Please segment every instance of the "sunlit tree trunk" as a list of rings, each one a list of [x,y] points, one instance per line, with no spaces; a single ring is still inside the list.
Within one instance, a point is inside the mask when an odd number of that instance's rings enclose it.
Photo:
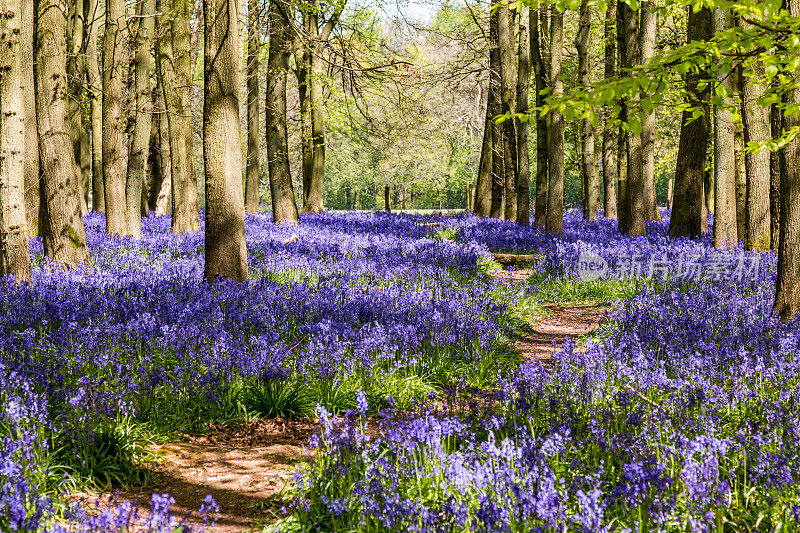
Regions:
[[[603,178],[604,190],[604,217],[609,218],[617,218],[617,193],[616,189],[617,169],[617,161],[615,156],[616,144],[616,138],[615,129],[607,118],[605,124],[602,143]],[[608,4],[605,15],[604,26],[604,77],[611,80],[616,74],[616,44],[615,31],[617,2],[613,1]],[[605,112],[610,115],[610,108]]]
[[[583,209],[584,217],[589,220],[596,220],[599,200],[599,175],[595,147],[595,131],[589,117],[582,119],[581,130],[581,172],[583,187]],[[580,9],[580,20],[575,43],[578,54],[578,67],[579,85],[588,88],[591,83],[590,68],[591,70],[590,59],[591,7],[588,0],[583,0]]]
[[[103,172],[105,188],[106,234],[128,235],[126,218],[125,187],[125,171],[123,155],[126,123],[122,105],[123,75],[123,65],[128,61],[123,52],[124,29],[126,24],[124,0],[107,0],[103,54]]]
[[[99,28],[105,24],[105,9],[104,2],[100,0],[89,0],[88,22],[90,23],[86,49],[87,75],[89,88],[88,97],[90,107],[91,127],[92,188],[92,210],[96,212],[105,212],[105,198],[103,173],[102,139],[103,135],[102,126],[103,122],[102,105],[102,77],[100,71],[100,57],[98,52],[99,36]]]
[[[88,175],[89,168],[84,165],[89,161],[84,161],[84,150],[81,145],[86,140],[81,105],[84,82],[84,70],[82,49],[84,38],[85,21],[84,16],[84,0],[74,0],[68,4],[69,17],[67,31],[67,42],[68,50],[67,63],[68,85],[67,114],[75,164],[76,180],[80,205],[83,215],[87,212]]]
[[[248,32],[247,55],[247,129],[248,136],[247,147],[247,159],[245,189],[245,208],[247,213],[257,213],[260,209],[259,187],[260,183],[260,168],[259,115],[260,111],[258,78],[259,74],[260,28],[259,0],[248,0]]]
[[[517,119],[518,176],[517,181],[517,216],[516,220],[519,224],[530,225],[530,188],[529,121],[522,122]],[[530,89],[530,73],[531,61],[529,32],[531,13],[530,7],[524,5],[519,15],[520,16],[518,43],[518,71],[516,93],[516,107],[517,113],[527,113],[529,105],[528,101]]]
[[[22,64],[22,94],[24,110],[23,114],[25,134],[24,169],[24,199],[29,236],[39,236],[40,200],[40,193],[39,189],[40,177],[39,152],[38,148],[39,142],[36,118],[36,106],[34,72],[33,66],[34,60],[34,0],[20,0],[20,47],[19,52]]]
[[[786,172],[786,162],[784,149],[770,153],[769,203],[770,215],[770,219],[771,249],[777,252],[779,243],[780,227],[781,183]],[[770,106],[770,126],[772,138],[780,138],[784,127],[784,123],[783,110],[774,104]]]
[[[564,118],[557,110],[551,110],[550,114],[549,149],[549,161],[548,165],[549,175],[548,198],[546,222],[546,228],[548,232],[558,234],[563,233],[564,177]],[[561,79],[563,46],[563,14],[559,12],[554,3],[551,7],[550,36],[550,74],[549,79],[552,89],[553,98],[560,98],[563,93],[563,83]]]
[[[286,12],[281,0],[271,0],[269,14],[270,24],[270,44],[268,62],[268,73],[265,102],[266,114],[266,129],[269,177],[272,200],[273,222],[286,222],[293,223],[299,220],[290,172],[288,148],[286,89],[288,66],[288,48],[290,44],[289,31]]]
[[[246,281],[248,276],[247,252],[245,240],[244,203],[242,184],[242,160],[239,121],[239,99],[240,87],[237,0],[204,0],[204,86],[203,139],[205,174],[206,208],[205,233],[205,279],[210,283],[221,277],[240,282]]]
[[[498,18],[498,36],[500,59],[501,89],[501,112],[505,115],[513,114],[516,110],[516,71],[515,36],[510,9],[507,4],[500,4]],[[517,132],[516,124],[517,120],[512,119],[502,122],[501,127],[505,167],[504,178],[506,196],[505,209],[505,220],[515,221],[517,217],[517,187],[518,165]]]
[[[683,111],[677,156],[673,197],[673,207],[670,221],[669,234],[674,237],[699,237],[705,228],[704,185],[706,154],[710,133],[710,125],[708,100],[708,89],[698,90],[698,82],[704,74],[688,73],[685,78],[686,88],[689,98],[689,103],[703,111],[703,116],[692,121],[692,110]],[[689,8],[688,23],[688,41],[705,41],[713,35],[713,15],[709,8],[704,8],[696,12]]]
[[[644,183],[644,200],[645,218],[649,221],[661,221],[656,195],[655,178],[655,133],[656,121],[655,110],[647,112],[643,110],[642,132],[641,137],[642,141],[642,167]],[[657,24],[656,1],[646,0],[641,3],[640,51],[641,55],[640,63],[645,64],[653,57],[656,43]]]
[[[494,126],[491,115],[491,96],[488,96],[484,124],[484,131],[478,169],[478,173],[475,191],[475,199],[473,205],[473,212],[475,215],[485,217],[490,215],[491,206],[492,168],[492,131]]]
[[[626,139],[627,153],[627,169],[625,197],[626,201],[625,216],[619,219],[625,224],[620,228],[630,236],[640,236],[645,234],[645,222],[646,218],[645,201],[645,182],[643,148],[643,139],[641,133],[631,128],[627,131]],[[641,63],[639,12],[631,9],[629,5],[623,2],[618,4],[618,8],[621,12],[625,42],[624,51],[620,56],[622,68],[632,69]],[[633,95],[626,101],[627,113],[627,120],[632,124],[638,122],[644,130],[644,117],[639,112],[639,95]]]
[[[52,260],[70,266],[90,261],[83,222],[80,210],[73,155],[66,117],[67,108],[66,99],[67,78],[66,73],[66,3],[62,0],[39,0],[36,7],[34,59],[37,119],[41,168],[42,173],[40,186],[42,215],[40,229],[43,235],[45,255]]]
[[[31,67],[22,63],[21,46],[23,13],[21,0],[0,0],[0,96],[0,277],[12,276],[20,281],[31,281],[31,268],[24,196],[25,188],[25,109],[23,95],[23,70]]]
[[[152,92],[150,81],[151,46],[154,29],[154,0],[142,0],[137,7],[137,30],[135,45],[135,95],[136,111],[133,138],[131,142],[126,189],[128,233],[138,239],[141,235],[141,199],[146,177],[146,172],[152,125]]]
[[[536,227],[544,228],[546,224],[548,181],[549,146],[548,133],[548,116],[537,112],[536,117],[536,154],[537,168],[536,173],[535,196],[534,223]],[[541,93],[547,86],[547,70],[544,63],[541,43],[542,37],[539,27],[539,18],[544,14],[544,10],[537,4],[536,10],[532,12],[530,32],[531,53],[535,79],[535,104],[537,108],[543,106],[544,98]]]

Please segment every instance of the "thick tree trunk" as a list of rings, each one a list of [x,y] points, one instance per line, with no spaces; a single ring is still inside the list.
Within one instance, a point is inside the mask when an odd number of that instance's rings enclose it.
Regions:
[[[52,261],[59,262],[67,267],[90,261],[78,197],[73,154],[66,118],[66,89],[67,85],[66,66],[66,3],[62,0],[39,0],[36,7],[35,30],[35,55],[36,107],[42,180],[40,185],[42,214],[40,228],[43,235],[45,253]]]
[[[105,212],[105,198],[103,174],[102,140],[103,136],[102,89],[102,77],[100,73],[100,58],[98,54],[99,27],[105,24],[105,12],[104,3],[100,0],[89,0],[89,23],[86,57],[87,65],[87,75],[89,87],[88,97],[90,106],[91,122],[92,191],[92,210],[96,212]]]
[[[692,111],[683,111],[676,166],[673,200],[669,231],[670,235],[674,237],[688,236],[697,238],[703,233],[705,226],[704,185],[706,154],[710,132],[709,107],[707,102],[708,90],[698,91],[698,81],[705,74],[687,74],[685,82],[690,104],[701,109],[703,113],[702,117],[692,120]],[[688,41],[705,41],[713,35],[713,15],[709,8],[704,8],[697,12],[689,8],[688,23]]]
[[[655,110],[643,113],[642,132],[641,136],[642,142],[642,165],[644,184],[644,198],[645,218],[649,221],[661,221],[656,195],[655,180],[655,133],[656,121]],[[657,24],[656,1],[646,0],[641,3],[640,53],[641,53],[640,63],[645,64],[653,58],[656,40]]]
[[[615,156],[616,146],[616,138],[615,129],[608,118],[606,118],[603,134],[602,149],[604,196],[604,217],[609,218],[617,218],[617,194],[616,190],[617,168],[617,161]],[[604,78],[609,79],[614,78],[616,74],[616,48],[615,31],[617,3],[613,1],[608,4],[605,15],[604,26]],[[610,109],[606,110],[607,117],[610,113]]]
[[[67,63],[68,86],[67,111],[68,121],[75,165],[76,181],[81,211],[84,215],[87,211],[86,200],[88,189],[84,174],[85,169],[81,144],[85,137],[83,133],[84,128],[81,104],[83,89],[83,57],[81,51],[84,39],[83,32],[86,25],[84,17],[84,0],[75,0],[68,3],[69,17],[67,32],[67,44],[68,48]]]
[[[143,187],[145,183],[152,125],[152,91],[150,83],[150,69],[151,47],[154,28],[154,0],[143,0],[137,5],[138,25],[135,46],[135,92],[136,112],[134,130],[128,163],[128,172],[126,188],[128,233],[138,240],[141,236],[141,201]]]
[[[737,234],[735,185],[734,124],[731,112],[723,106],[715,106],[714,113],[714,185],[715,198],[713,243],[716,248],[730,248],[738,245]],[[715,32],[723,32],[731,26],[730,12],[716,7],[715,12]],[[733,93],[734,87],[732,76],[718,74],[717,82],[727,89],[729,94]],[[730,97],[723,98],[723,105],[731,105]]]
[[[781,188],[781,183],[786,173],[786,167],[785,152],[783,148],[778,151],[770,153],[769,203],[770,217],[770,241],[771,249],[777,253],[779,245],[780,225],[780,208],[781,202],[780,198]],[[784,126],[783,111],[774,104],[770,106],[770,121],[771,137],[776,139],[781,137]]]
[[[629,236],[640,236],[645,235],[646,229],[645,224],[646,218],[645,185],[643,141],[642,135],[637,133],[632,128],[627,133],[627,144],[626,209],[625,217],[619,220],[626,222],[622,228]],[[618,3],[618,9],[622,15],[625,45],[621,60],[623,68],[632,69],[641,63],[639,12],[632,10],[626,3]],[[639,95],[633,95],[627,103],[627,112],[626,117],[628,121],[639,121],[643,131],[645,126],[644,116],[640,115],[635,117],[631,116],[631,109],[639,113]]]
[[[273,221],[294,223],[299,220],[289,166],[288,146],[286,89],[288,66],[289,28],[282,0],[271,0],[269,13],[270,23],[270,45],[268,61],[268,73],[265,104],[266,112],[266,130],[269,176],[272,201]]]
[[[239,100],[240,84],[237,0],[204,0],[205,39],[204,44],[204,86],[203,139],[205,174],[206,208],[205,231],[205,279],[210,283],[221,277],[240,282],[247,281],[248,270],[244,220],[244,200],[242,186],[242,160],[239,121]]]
[[[124,0],[107,0],[103,54],[103,173],[105,189],[106,229],[107,234],[127,235],[125,184],[125,171],[123,155],[126,124],[122,101],[123,81],[123,65],[128,61],[123,52],[124,29],[126,25]]]
[[[500,58],[501,98],[502,107],[501,112],[505,115],[516,113],[516,73],[515,36],[511,13],[508,4],[501,4],[498,13],[498,38]],[[506,120],[501,124],[505,169],[504,179],[506,196],[505,215],[506,220],[515,221],[517,217],[517,184],[518,174],[517,119]]]
[[[530,225],[530,188],[529,121],[523,122],[516,119],[518,159],[517,168],[518,172],[517,183],[517,214],[516,221],[521,225]],[[529,6],[523,6],[520,15],[518,46],[518,71],[516,93],[516,107],[517,113],[525,113],[529,112],[530,72],[531,66],[530,39],[528,34],[530,25],[531,11]]]
[[[191,102],[192,80],[190,42],[190,19],[194,5],[187,0],[171,0],[171,5],[165,0],[159,0],[158,11],[164,13],[160,18],[159,27],[159,59],[158,64],[166,110],[169,134],[170,158],[170,181],[172,204],[172,233],[179,234],[199,230],[199,211],[197,192],[197,181],[194,165],[194,151],[192,135],[192,111]]]
[[[596,220],[597,216],[599,197],[599,177],[595,147],[595,131],[589,117],[582,119],[581,132],[581,173],[583,185],[583,209],[584,217],[589,220]],[[578,55],[578,65],[579,85],[587,88],[591,85],[590,64],[591,8],[588,0],[583,0],[580,9],[580,20],[575,43]]]
[[[744,242],[746,237],[745,235],[746,217],[746,177],[744,140],[743,129],[739,123],[734,123],[734,150],[735,182],[735,207],[737,242]],[[739,94],[735,94],[734,99],[740,106],[741,102]]]
[[[501,127],[494,120],[501,112],[502,106],[499,39],[498,35],[499,9],[495,9],[490,16],[490,58],[488,114],[492,117],[491,158],[491,193],[490,216],[501,220],[504,216],[503,201],[505,169],[505,155],[503,147]]]
[[[24,182],[24,199],[29,236],[36,236],[40,235],[39,228],[40,195],[39,188],[40,176],[39,153],[38,146],[39,142],[36,118],[36,108],[34,72],[32,66],[34,62],[34,0],[21,0],[20,5],[21,18],[20,23],[20,47],[19,52],[22,63],[22,94],[24,110],[23,114],[25,131]]]
[[[490,97],[488,97],[484,125],[484,132],[478,169],[478,173],[475,191],[475,198],[473,206],[473,213],[477,216],[485,217],[490,215],[491,206],[492,172],[492,131],[494,126],[491,115]]]
[[[537,112],[536,117],[536,158],[537,162],[535,196],[534,225],[543,229],[546,225],[548,182],[549,146],[548,133],[548,116]],[[537,5],[531,16],[530,38],[532,62],[534,68],[536,97],[535,102],[536,107],[541,107],[545,101],[541,93],[547,86],[547,72],[542,55],[541,36],[539,28],[539,17],[544,14],[542,9]]]
[[[23,71],[31,65],[23,65],[20,39],[22,38],[21,27],[24,18],[21,0],[0,0],[0,82],[0,277],[12,276],[19,281],[31,281],[31,269],[29,243],[24,199],[25,193],[25,108],[23,96]]]
[[[251,214],[260,212],[260,150],[259,133],[260,129],[259,118],[260,109],[259,100],[259,84],[260,21],[259,4],[258,0],[248,0],[248,32],[247,55],[247,131],[248,135],[245,197],[245,206],[246,212]]]
[[[551,110],[550,114],[549,151],[549,160],[548,164],[549,176],[548,198],[546,222],[546,228],[548,232],[558,234],[563,233],[564,177],[564,118],[558,111]],[[563,14],[558,11],[554,3],[551,8],[550,35],[550,74],[549,78],[553,97],[560,98],[563,93],[563,83],[561,79],[563,46]]]
[[[308,193],[303,208],[303,212],[321,212],[323,208],[323,187],[325,168],[325,147],[324,108],[322,92],[321,78],[324,74],[321,53],[321,47],[318,46],[317,52],[311,55],[310,59],[309,84],[309,97],[311,124],[311,140],[312,162]]]

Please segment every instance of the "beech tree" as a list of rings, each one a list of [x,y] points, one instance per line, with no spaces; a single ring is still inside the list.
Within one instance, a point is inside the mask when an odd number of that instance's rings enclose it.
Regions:
[[[546,230],[552,233],[563,233],[564,179],[564,118],[560,111],[552,109],[550,113],[548,178],[549,178],[547,211],[546,218]],[[563,83],[561,79],[563,46],[563,13],[559,12],[554,3],[551,8],[550,35],[550,71],[549,76],[553,98],[559,98],[563,93]]]
[[[583,185],[583,207],[584,217],[589,220],[596,220],[599,200],[599,172],[595,149],[595,136],[594,127],[589,117],[584,117],[581,122],[581,174]],[[590,54],[591,8],[588,0],[583,0],[580,7],[580,20],[575,42],[578,54],[578,72],[580,86],[588,88],[590,85]]]
[[[106,0],[105,30],[103,45],[103,171],[106,215],[106,234],[128,235],[128,228],[126,218],[125,187],[125,169],[123,155],[126,123],[123,111],[123,66],[127,61],[123,53],[124,30],[126,26],[125,7],[124,0]]]
[[[257,213],[260,209],[260,161],[259,118],[260,109],[259,100],[259,83],[260,23],[259,0],[248,0],[248,26],[246,83],[247,87],[247,156],[245,186],[245,211],[250,214]]]
[[[529,122],[516,119],[518,158],[517,169],[518,173],[516,186],[517,190],[517,214],[516,221],[520,224],[526,225],[530,224],[530,199]],[[529,109],[528,99],[530,90],[531,46],[530,38],[528,34],[530,26],[531,10],[529,6],[522,6],[519,16],[518,53],[518,65],[516,95],[516,113],[527,113]]]
[[[604,192],[604,217],[609,218],[617,218],[617,190],[616,183],[618,170],[615,155],[617,141],[614,127],[609,115],[611,110],[607,107],[602,142],[602,165]],[[605,15],[604,24],[604,76],[606,80],[612,80],[616,74],[616,47],[615,30],[617,3],[613,1],[608,4]]]
[[[536,156],[537,166],[535,188],[535,199],[534,222],[535,226],[543,228],[546,226],[546,217],[548,201],[548,175],[549,153],[548,126],[549,118],[547,114],[536,113]],[[537,2],[536,8],[531,17],[530,36],[532,62],[534,70],[535,86],[535,106],[540,109],[544,103],[544,97],[542,93],[547,88],[547,70],[543,58],[542,33],[540,29],[539,19],[546,16],[544,9]]]

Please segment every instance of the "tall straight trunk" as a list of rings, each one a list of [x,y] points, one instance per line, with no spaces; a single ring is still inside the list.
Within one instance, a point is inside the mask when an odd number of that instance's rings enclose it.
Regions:
[[[708,89],[698,90],[698,83],[705,73],[688,73],[685,78],[685,82],[689,103],[704,112],[700,118],[692,120],[692,110],[683,111],[677,156],[673,197],[673,208],[671,214],[669,232],[672,237],[682,237],[687,236],[699,238],[705,229],[704,185],[706,154],[710,133]],[[710,9],[704,8],[696,12],[690,8],[688,15],[687,32],[689,42],[708,40],[713,34],[713,15]]]
[[[717,248],[727,248],[734,247],[738,244],[737,235],[735,186],[734,127],[733,118],[730,110],[722,106],[715,106],[714,111],[714,189],[715,197],[713,245]],[[723,32],[731,26],[730,13],[726,10],[715,8],[715,32]],[[718,74],[717,82],[727,89],[729,94],[733,94],[733,83],[732,76]],[[732,103],[729,96],[724,96],[722,105],[728,105]]]
[[[74,170],[74,158],[66,118],[67,105],[66,100],[67,77],[66,72],[66,2],[62,0],[37,0],[34,27],[34,58],[37,124],[38,128],[41,169],[41,182],[40,186],[42,214],[40,228],[43,235],[45,253],[49,259],[69,267],[90,260],[77,192],[76,176]]]
[[[247,281],[248,270],[244,220],[244,201],[242,183],[242,160],[239,123],[239,94],[240,90],[238,21],[236,0],[204,0],[204,85],[203,140],[205,172],[206,209],[205,232],[205,279],[210,283],[221,277],[240,282]]]
[[[484,123],[484,131],[478,169],[477,181],[475,188],[475,197],[473,205],[473,213],[477,216],[485,217],[490,215],[491,203],[492,171],[492,132],[494,125],[491,114],[490,98],[487,98],[487,104]]]
[[[297,64],[296,73],[298,89],[300,124],[301,172],[301,189],[300,193],[304,207],[307,202],[308,193],[311,189],[311,178],[313,170],[313,158],[311,124],[311,111],[309,93],[309,72],[310,52],[307,47],[303,47],[296,51],[295,59]],[[304,26],[308,28],[308,17],[305,17]]]
[[[159,148],[162,171],[162,180],[158,189],[153,191],[156,196],[155,207],[155,213],[157,217],[166,214],[172,214],[173,208],[171,158],[170,137],[167,113],[163,111],[159,123]]]
[[[650,111],[643,111],[642,132],[641,137],[642,141],[642,167],[644,183],[644,198],[645,218],[649,221],[661,221],[656,195],[655,178],[655,133],[656,121],[655,110]],[[655,48],[657,28],[657,20],[656,3],[652,0],[646,0],[641,3],[641,26],[639,36],[639,43],[641,56],[640,63],[645,64],[653,58]]]
[[[522,122],[516,118],[518,158],[517,168],[518,172],[517,181],[517,216],[516,220],[520,225],[530,225],[530,171],[529,148],[529,121]],[[529,109],[530,76],[531,60],[529,31],[531,14],[530,6],[523,6],[520,13],[518,53],[518,71],[516,93],[516,107],[517,113],[527,113]]]
[[[784,149],[770,153],[769,203],[770,221],[770,243],[771,249],[777,253],[779,246],[781,198],[780,200],[781,187],[781,183],[786,173],[786,162]],[[784,127],[784,115],[782,109],[774,104],[770,106],[770,128],[772,138],[780,138]]]
[[[558,111],[551,110],[550,114],[549,151],[549,180],[546,226],[547,232],[559,234],[563,232],[564,178],[564,118]],[[554,3],[551,8],[550,35],[550,80],[553,98],[560,98],[563,93],[563,83],[561,79],[563,47],[563,14],[559,12]]]
[[[67,30],[67,42],[68,50],[67,63],[68,85],[67,114],[75,164],[76,181],[82,214],[87,213],[86,200],[86,185],[83,172],[81,143],[84,138],[82,134],[84,128],[81,104],[83,89],[83,57],[82,50],[84,39],[83,31],[86,26],[84,16],[84,0],[75,0],[67,5],[70,13]]]
[[[26,149],[24,153],[24,201],[29,235],[36,236],[40,235],[39,228],[40,194],[39,189],[40,176],[39,153],[38,146],[39,142],[36,118],[36,106],[34,72],[32,66],[34,62],[34,0],[20,0],[20,47],[19,52],[22,63],[22,94],[24,110],[23,112],[25,135],[24,141]]]
[[[311,55],[309,65],[309,98],[311,125],[311,150],[312,158],[311,171],[308,190],[303,208],[303,212],[321,212],[323,208],[323,187],[325,168],[325,144],[324,109],[321,80],[324,73],[324,66],[320,54],[322,49],[318,48],[318,52]]]
[[[734,123],[734,146],[735,188],[735,207],[737,242],[744,242],[746,237],[745,235],[746,213],[746,180],[745,153],[743,129],[740,123]],[[736,94],[734,98],[736,105],[740,106],[740,95]]]
[[[0,49],[4,50],[0,58],[0,277],[12,276],[19,281],[31,281],[31,269],[29,243],[24,199],[25,183],[25,109],[23,95],[23,70],[31,65],[23,65],[20,41],[22,34],[23,13],[21,0],[0,0]]]
[[[617,194],[616,190],[617,162],[615,155],[616,145],[616,132],[609,119],[610,109],[607,109],[602,142],[603,179],[604,191],[604,217],[609,218],[617,218]],[[616,76],[616,45],[615,32],[617,3],[613,1],[608,4],[605,15],[604,26],[604,77],[609,80]]]
[[[780,184],[780,223],[776,288],[773,312],[786,321],[796,318],[800,309],[800,240],[800,167],[797,163],[800,159],[800,142],[796,137],[784,147],[786,160],[793,163],[787,165]],[[787,114],[784,118],[786,130],[800,127],[800,118],[795,114]],[[794,18],[800,16],[800,0],[787,0],[789,11]],[[795,86],[788,96],[788,104],[800,105],[800,87]]]
[[[501,128],[494,120],[501,112],[502,107],[499,39],[498,35],[499,9],[495,9],[491,14],[489,22],[490,54],[489,90],[488,113],[492,118],[492,136],[491,147],[492,151],[491,164],[491,195],[490,216],[499,219],[504,217],[503,201],[505,169],[505,154],[503,148]]]
[[[589,220],[596,220],[599,200],[599,175],[595,147],[595,132],[591,120],[587,117],[582,119],[581,132],[581,171],[583,186],[583,209],[584,217]],[[588,0],[583,0],[580,9],[580,20],[575,43],[578,54],[578,66],[579,84],[588,89],[591,83],[590,68],[590,44],[591,22],[591,8]]]
[[[287,113],[286,90],[288,66],[289,25],[282,0],[271,0],[269,13],[270,25],[270,38],[268,62],[268,73],[265,102],[266,114],[266,132],[270,186],[272,199],[273,221],[294,223],[299,220],[290,171],[288,152]]]
[[[548,180],[549,145],[548,134],[548,116],[537,112],[536,117],[536,159],[537,163],[535,197],[534,223],[536,227],[544,228],[546,224]],[[531,18],[530,39],[532,60],[535,78],[535,104],[538,109],[544,104],[544,98],[541,93],[547,88],[547,70],[544,63],[541,42],[542,36],[539,29],[539,18],[544,15],[544,11],[538,4]]]
[[[498,38],[500,58],[501,92],[502,113],[509,115],[516,112],[516,73],[515,36],[511,13],[508,4],[501,4],[498,13]],[[515,221],[517,216],[517,187],[518,165],[517,132],[516,124],[518,120],[513,119],[504,121],[501,125],[505,166],[504,178],[506,195],[505,214],[505,220]]]
[[[169,132],[172,217],[172,233],[179,234],[199,230],[199,212],[196,175],[194,167],[194,151],[192,135],[192,110],[191,103],[192,79],[190,19],[194,5],[188,0],[159,0],[158,11],[165,14],[160,17],[159,26],[163,26],[163,31],[159,31],[159,57],[158,66],[161,79]]]
[[[123,65],[127,60],[123,53],[123,45],[125,22],[125,0],[107,0],[106,4],[105,31],[103,49],[103,170],[105,188],[106,234],[128,235],[126,217],[125,186],[125,171],[123,155],[125,140],[125,119],[122,100],[123,82]]]
[[[136,110],[134,130],[128,162],[128,172],[126,188],[128,233],[137,239],[141,237],[141,202],[142,192],[146,177],[147,160],[149,152],[152,124],[152,91],[150,83],[150,64],[152,39],[154,30],[154,0],[142,0],[137,7],[137,30],[135,45],[135,94]]]
[[[102,77],[100,71],[100,57],[98,53],[99,29],[104,23],[105,12],[104,3],[100,0],[89,0],[89,13],[88,20],[90,24],[86,49],[87,75],[89,88],[88,97],[90,106],[91,128],[92,187],[92,210],[96,212],[105,212],[105,197],[103,175],[102,141],[103,135],[102,127],[103,123],[102,102]]]
[[[259,212],[260,208],[259,190],[260,180],[260,168],[259,115],[260,111],[259,98],[259,84],[260,21],[258,0],[248,0],[248,9],[247,76],[247,158],[245,188],[245,211],[250,214]]]
[[[668,179],[667,188],[667,209],[672,210],[673,201],[674,181],[674,176],[670,176]]]
[[[646,227],[644,158],[643,157],[643,139],[641,134],[629,129],[626,136],[627,155],[626,198],[626,216],[619,219],[625,223],[621,229],[630,236],[640,236],[645,235]],[[625,3],[618,3],[618,9],[621,13],[625,43],[624,52],[620,57],[622,68],[627,69],[632,69],[641,63],[639,12],[633,10]],[[626,119],[630,122],[638,121],[644,130],[644,118],[639,112],[638,106],[639,96],[634,94],[626,101],[627,113]],[[632,116],[632,110],[639,116]]]
[[[384,190],[384,209],[387,213],[391,212],[390,197],[390,187],[389,185],[385,185]]]
[[[764,148],[756,153],[745,152],[746,182],[745,192],[744,245],[746,249],[762,251],[770,250],[771,244],[771,221],[770,198],[771,159],[769,150]],[[743,83],[742,98],[742,113],[744,143],[768,141],[772,136],[770,118],[770,107],[759,105],[755,101],[765,95],[767,88],[766,84],[750,82]],[[764,75],[764,66],[760,61],[753,66],[755,78],[760,80]]]

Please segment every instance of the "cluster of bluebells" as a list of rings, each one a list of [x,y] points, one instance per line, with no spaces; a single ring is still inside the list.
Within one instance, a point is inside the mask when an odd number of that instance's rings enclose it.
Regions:
[[[615,304],[598,336],[579,349],[569,341],[550,363],[526,362],[509,378],[500,380],[494,390],[447,398],[447,409],[436,403],[414,415],[386,416],[377,434],[347,420],[325,418],[318,459],[296,478],[300,494],[294,505],[294,519],[313,529],[343,529],[354,523],[372,531],[632,531],[789,530],[800,527],[800,326],[782,323],[770,314],[775,280],[774,256],[764,253],[753,276],[736,284],[711,275],[691,283],[675,277],[641,285],[635,297]],[[560,275],[570,275],[581,250],[589,249],[610,260],[630,254],[691,254],[719,261],[709,243],[666,238],[666,223],[648,225],[648,237],[629,239],[616,233],[614,221],[583,222],[569,216],[561,239],[542,235],[501,222],[465,219],[465,231],[477,239],[493,226],[500,232],[493,246],[512,248],[541,246],[542,268],[560,267]]]

